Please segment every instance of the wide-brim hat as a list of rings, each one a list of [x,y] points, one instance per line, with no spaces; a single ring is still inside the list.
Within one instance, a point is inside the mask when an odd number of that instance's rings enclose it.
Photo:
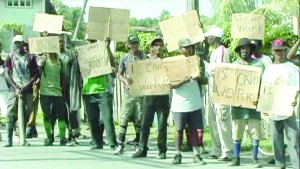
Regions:
[[[250,40],[246,38],[242,38],[241,40],[240,38],[239,45],[233,50],[238,53],[239,52],[241,47],[244,46],[248,46],[246,45],[250,46],[250,47],[253,52],[256,48],[256,45],[252,43],[251,42]]]
[[[150,45],[153,46],[155,42],[159,41],[163,43],[163,38],[160,36],[155,36],[151,41]]]

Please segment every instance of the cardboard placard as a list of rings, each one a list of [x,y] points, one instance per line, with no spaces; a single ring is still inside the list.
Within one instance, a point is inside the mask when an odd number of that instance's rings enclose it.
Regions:
[[[263,85],[261,89],[259,101],[257,106],[257,110],[263,112],[269,113],[281,116],[292,116],[294,112],[294,107],[292,106],[292,102],[295,102],[296,98],[296,96],[299,90],[298,87],[292,86],[285,86],[279,85],[270,84],[266,85]]]
[[[177,82],[183,80],[187,77],[195,77],[199,75],[200,75],[200,65],[199,58],[198,56],[194,56],[186,57],[181,55],[181,56],[170,57],[168,58],[163,59],[163,61],[166,73],[170,82]]]
[[[101,41],[99,42],[90,44],[82,46],[79,46],[75,48],[78,53],[78,61],[81,73],[84,78],[90,78],[112,73],[112,70],[109,58],[106,51],[105,42]]]
[[[28,39],[29,47],[29,52],[32,54],[52,53],[60,53],[59,41],[59,37],[57,36],[51,36],[47,37],[40,37],[30,38]]]
[[[294,16],[293,19],[293,30],[294,34],[300,36],[300,16]]]
[[[200,21],[197,12],[194,10],[185,14],[165,20],[159,23],[160,29],[163,35],[165,41],[167,45],[166,45],[169,52],[174,51],[178,49],[178,41],[183,38],[189,38],[193,44],[200,42],[204,40],[204,36],[202,28],[200,26]]]
[[[129,63],[128,67],[129,71],[129,76],[133,79],[133,83],[129,86],[131,95],[136,96],[158,95],[166,95],[170,93],[169,81],[164,68],[163,61],[160,59],[148,59],[146,60]]]
[[[249,108],[255,109],[256,107],[253,102],[258,100],[258,96],[260,83],[261,69],[260,67],[249,66],[243,65],[221,63],[223,64],[217,64],[215,69],[212,98],[212,103],[216,103],[238,107]]]
[[[232,15],[231,35],[232,38],[238,38],[236,39],[245,38],[252,39],[263,40],[264,39],[265,21],[265,16],[263,15],[255,14],[237,13]]]
[[[102,7],[90,7],[89,12],[89,18],[87,28],[88,35],[88,39],[101,40],[102,40],[107,36],[111,38],[111,40],[118,41],[126,41],[127,39],[128,34],[130,25],[129,24],[130,11],[125,9],[104,8]]]
[[[33,30],[38,32],[42,32],[46,31],[49,33],[61,34],[63,22],[63,16],[61,15],[54,15],[42,13],[37,13],[36,15],[35,13],[35,18],[33,26]]]

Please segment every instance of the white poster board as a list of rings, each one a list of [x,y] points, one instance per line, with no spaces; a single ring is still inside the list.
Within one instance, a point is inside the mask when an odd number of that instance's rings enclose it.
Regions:
[[[60,34],[61,34],[63,23],[63,16],[61,15],[54,15],[42,13],[36,13],[35,16],[35,18],[33,26],[33,30],[39,32],[43,32],[45,31],[49,33]]]

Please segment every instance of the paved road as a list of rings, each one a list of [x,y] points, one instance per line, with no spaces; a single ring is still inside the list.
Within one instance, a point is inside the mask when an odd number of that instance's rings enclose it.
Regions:
[[[80,145],[74,147],[64,146],[59,146],[59,139],[56,139],[54,146],[48,147],[43,146],[43,140],[45,137],[42,127],[37,130],[41,131],[38,138],[27,140],[31,145],[27,147],[19,146],[17,142],[17,137],[14,138],[15,142],[13,148],[3,148],[2,145],[5,144],[5,141],[0,142],[0,169],[76,169],[141,169],[164,168],[183,168],[194,169],[198,168],[207,169],[232,169],[232,167],[228,167],[227,163],[214,160],[205,159],[208,165],[202,166],[192,163],[192,152],[183,153],[183,164],[174,166],[171,162],[175,152],[173,147],[174,143],[170,140],[168,141],[169,149],[167,155],[167,159],[163,160],[159,160],[155,158],[157,154],[157,150],[154,139],[150,142],[148,156],[147,158],[133,159],[131,157],[135,150],[130,145],[126,146],[126,150],[122,156],[112,155],[110,148],[106,145],[103,150],[89,150],[89,138],[83,139],[79,139]],[[248,169],[252,168],[250,161],[250,152],[243,152],[242,157],[241,166],[233,168],[240,169]],[[270,169],[275,167],[266,163],[267,158],[261,158],[264,168]],[[5,140],[6,134],[4,128],[1,126],[0,131]],[[89,131],[84,131],[85,135],[89,133]],[[129,138],[133,138],[132,134]]]

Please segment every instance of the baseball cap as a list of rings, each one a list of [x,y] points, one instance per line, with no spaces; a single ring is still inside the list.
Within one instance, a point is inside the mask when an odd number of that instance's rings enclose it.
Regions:
[[[18,42],[24,42],[24,37],[21,35],[17,35],[13,37],[13,43]]]
[[[223,30],[221,28],[217,27],[213,27],[209,29],[209,31],[204,33],[204,36],[207,37],[212,36],[222,38],[224,34]]]
[[[187,38],[183,38],[179,40],[178,45],[180,47],[186,47],[192,45],[192,41],[191,43],[190,39]]]
[[[130,35],[128,38],[128,43],[134,43],[134,42],[138,43],[139,41],[138,37],[134,35]]]
[[[272,44],[272,49],[283,49],[281,50],[286,49],[286,44],[283,40],[277,39],[273,41]]]

